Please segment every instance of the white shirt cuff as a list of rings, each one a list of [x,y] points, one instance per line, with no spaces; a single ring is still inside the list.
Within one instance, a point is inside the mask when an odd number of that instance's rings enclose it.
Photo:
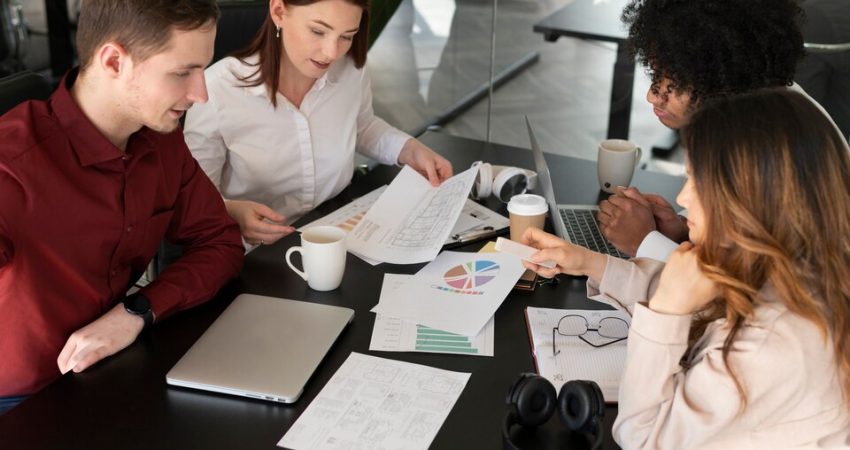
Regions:
[[[678,246],[676,243],[657,231],[651,231],[644,239],[639,246],[635,257],[648,258],[663,262],[667,262],[670,256]]]

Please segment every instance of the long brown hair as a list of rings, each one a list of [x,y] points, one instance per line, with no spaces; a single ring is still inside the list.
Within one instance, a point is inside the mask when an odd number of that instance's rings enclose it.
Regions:
[[[247,65],[246,59],[257,53],[259,61],[253,65],[257,67],[256,71],[244,77],[236,77],[247,86],[254,86],[265,85],[271,102],[275,107],[277,106],[276,95],[279,85],[280,62],[283,49],[281,38],[277,37],[277,29],[271,18],[271,11],[269,11],[264,22],[248,46],[230,54]],[[354,61],[355,67],[362,68],[366,62],[368,43],[370,0],[346,0],[346,1],[363,9],[358,31],[353,38],[348,54]],[[316,3],[323,0],[282,0],[284,7],[299,6],[304,6]]]
[[[698,246],[698,261],[703,272],[722,287],[721,299],[699,314],[692,329],[691,345],[703,334],[708,323],[724,317],[730,330],[723,347],[723,359],[729,371],[728,356],[734,345],[735,338],[747,319],[752,317],[760,289],[769,284],[790,311],[814,323],[826,339],[832,341],[846,401],[850,404],[850,238],[850,158],[846,142],[820,110],[808,99],[798,93],[781,88],[763,90],[710,102],[697,111],[683,133],[697,193],[706,214],[706,229],[703,243]],[[736,376],[735,381],[742,396],[742,410],[746,405],[746,393]]]

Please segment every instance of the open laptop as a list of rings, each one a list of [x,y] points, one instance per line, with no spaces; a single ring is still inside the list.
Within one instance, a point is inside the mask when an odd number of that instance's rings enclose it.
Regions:
[[[602,234],[596,216],[599,207],[595,205],[573,205],[557,204],[555,199],[553,186],[549,170],[543,153],[538,144],[529,119],[526,116],[526,122],[536,169],[538,176],[538,184],[549,207],[555,232],[561,238],[598,252],[625,259],[629,257],[616,249]]]
[[[347,308],[248,294],[238,296],[190,349],[166,375],[166,382],[171,385],[292,404],[299,398],[306,383],[345,327],[353,319],[354,311]]]

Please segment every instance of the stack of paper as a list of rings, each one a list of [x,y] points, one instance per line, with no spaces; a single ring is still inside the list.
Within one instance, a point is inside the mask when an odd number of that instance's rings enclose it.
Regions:
[[[432,187],[427,179],[406,165],[347,236],[347,245],[351,252],[373,260],[398,264],[413,264],[434,260],[456,223],[476,178],[478,167],[473,167],[445,181],[438,187]]]
[[[369,349],[375,351],[416,352],[441,353],[481,356],[493,356],[494,344],[494,322],[492,318],[477,335],[466,336],[420,325],[415,322],[377,314]],[[379,303],[391,303],[400,298],[398,291],[407,289],[412,275],[385,274]]]
[[[518,258],[504,253],[467,253],[445,251],[400,287],[382,292],[381,301],[372,311],[390,317],[402,319],[432,328],[465,336],[476,336],[491,318],[525,270]]]

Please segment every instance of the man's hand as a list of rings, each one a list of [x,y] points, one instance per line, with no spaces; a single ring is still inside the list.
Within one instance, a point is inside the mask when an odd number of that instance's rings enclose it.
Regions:
[[[85,370],[97,362],[120,351],[128,346],[133,342],[144,327],[144,319],[126,311],[124,305],[120,303],[98,319],[73,333],[69,338],[60,353],[57,362],[60,372],[64,374],[71,370],[78,373]]]
[[[696,248],[690,241],[680,245],[672,254],[661,275],[658,288],[649,303],[650,309],[664,314],[681,315],[689,314],[699,311],[721,294],[721,289],[700,270],[696,254]]]
[[[271,244],[294,231],[293,227],[285,225],[285,217],[277,213],[267,206],[259,203],[243,200],[229,200],[224,203],[228,213],[239,225],[242,234],[248,243],[255,245]]]
[[[651,204],[637,189],[631,188],[618,188],[615,194],[600,203],[600,209],[597,216],[603,234],[618,250],[629,255],[634,256],[643,239],[652,231],[656,229],[656,224]]]
[[[451,163],[447,160],[414,138],[410,138],[404,145],[401,152],[398,157],[398,163],[409,166],[427,178],[432,185],[436,187],[443,181],[451,177],[453,172]]]
[[[658,231],[675,242],[680,243],[688,240],[688,228],[686,224],[686,220],[676,212],[671,204],[662,197],[656,194],[645,194],[644,197],[650,204],[651,209],[655,219],[655,223]]]

